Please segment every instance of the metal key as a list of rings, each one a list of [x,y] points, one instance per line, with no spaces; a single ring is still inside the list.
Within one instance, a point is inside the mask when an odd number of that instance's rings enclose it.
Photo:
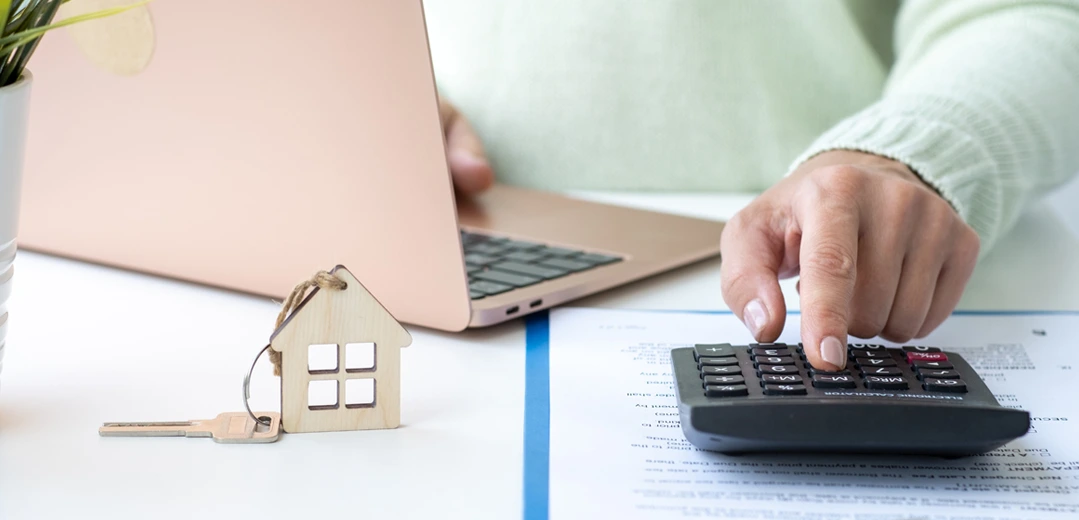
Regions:
[[[280,414],[271,412],[258,413],[257,417],[270,419],[270,426],[258,423],[246,412],[221,413],[214,419],[177,422],[151,422],[105,423],[99,429],[99,435],[105,437],[210,437],[217,443],[270,443],[278,440],[281,432]]]

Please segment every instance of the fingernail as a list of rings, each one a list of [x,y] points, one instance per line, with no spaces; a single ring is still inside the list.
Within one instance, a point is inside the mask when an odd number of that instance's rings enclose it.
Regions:
[[[747,304],[743,310],[743,320],[750,330],[755,339],[759,339],[760,330],[767,324],[768,319],[767,312],[760,299],[754,299]]]
[[[845,367],[847,359],[845,346],[836,337],[826,337],[821,343],[821,356],[824,361],[832,364],[841,369]]]

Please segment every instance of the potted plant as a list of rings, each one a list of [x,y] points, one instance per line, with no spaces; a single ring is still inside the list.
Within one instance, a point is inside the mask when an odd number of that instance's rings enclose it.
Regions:
[[[26,68],[42,35],[53,29],[89,20],[113,15],[146,4],[148,0],[73,16],[54,23],[57,12],[68,0],[0,0],[0,369],[2,369],[8,318],[6,303],[11,291],[16,243],[17,220],[19,209],[19,198],[29,107],[32,76]]]

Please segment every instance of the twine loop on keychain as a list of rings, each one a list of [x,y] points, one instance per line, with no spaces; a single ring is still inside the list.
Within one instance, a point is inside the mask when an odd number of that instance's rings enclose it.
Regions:
[[[347,288],[347,283],[327,271],[319,271],[311,279],[304,281],[297,285],[285,300],[278,316],[273,330],[277,331],[287,319],[304,300],[307,294],[308,290],[316,287],[329,290],[343,290]],[[274,375],[280,377],[282,368],[282,353],[272,349],[271,344],[267,344],[258,353],[243,381],[243,399],[245,408],[250,417],[259,424],[270,426],[270,421],[264,422],[252,412],[249,404],[250,394],[250,381],[254,368],[264,352],[269,351],[269,357],[274,366]]]
[[[348,287],[346,283],[327,271],[320,271],[311,278],[297,285],[286,299],[278,316],[273,330],[277,331],[288,317],[300,304],[304,299],[308,290],[314,287],[331,290],[343,290]],[[274,366],[274,375],[281,376],[282,353],[271,349],[269,356]]]

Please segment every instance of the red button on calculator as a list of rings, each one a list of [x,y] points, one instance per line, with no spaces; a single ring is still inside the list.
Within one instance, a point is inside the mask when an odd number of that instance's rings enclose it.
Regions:
[[[906,355],[908,363],[913,363],[916,361],[947,361],[948,359],[947,355],[943,353],[907,352]]]

